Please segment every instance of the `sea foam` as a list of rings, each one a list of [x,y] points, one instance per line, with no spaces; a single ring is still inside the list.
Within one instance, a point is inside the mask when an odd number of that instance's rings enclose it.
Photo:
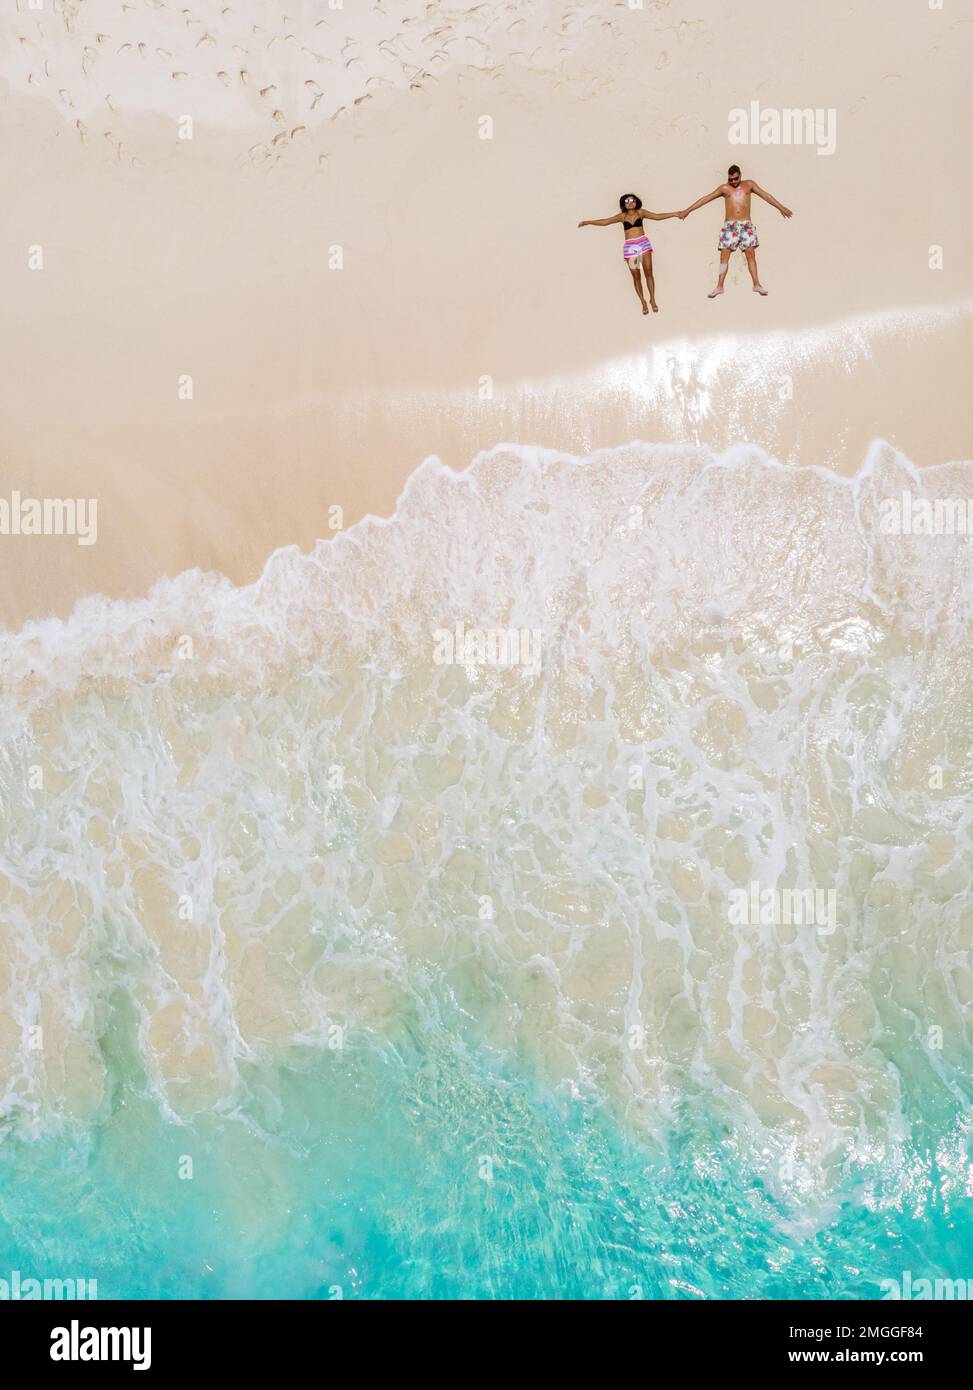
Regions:
[[[254,1073],[310,1050],[395,1051],[417,1026],[514,1061],[547,1088],[598,1098],[638,1137],[661,1142],[690,1103],[722,1119],[749,1160],[763,1154],[778,1185],[829,1189],[852,1170],[868,1170],[871,1202],[914,1182],[920,1112],[924,1150],[939,1150],[940,1191],[962,1190],[966,1169],[962,1103],[968,1078],[971,915],[971,551],[968,537],[883,534],[880,507],[887,496],[970,497],[973,469],[963,462],[920,471],[879,441],[854,478],[783,466],[749,445],[723,452],[636,443],[583,458],[501,444],[458,475],[431,458],[413,475],[391,520],[368,519],[310,553],[281,549],[248,589],[196,571],[159,583],[139,602],[86,598],[67,622],[34,623],[1,639],[4,749],[0,770],[0,1103],[7,1124],[34,1134],[69,1116],[98,1119],[112,1088],[102,1039],[121,998],[133,1019],[133,1044],[155,1100],[172,1119],[244,1105]],[[437,661],[436,632],[537,633],[539,662],[499,661],[465,639]],[[781,919],[783,892],[833,894],[833,921]],[[768,910],[731,919],[732,894],[769,891]]]

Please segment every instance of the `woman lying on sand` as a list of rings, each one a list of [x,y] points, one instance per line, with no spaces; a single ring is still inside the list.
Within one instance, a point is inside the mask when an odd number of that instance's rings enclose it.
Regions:
[[[652,312],[658,312],[652,266],[652,247],[648,237],[642,233],[643,218],[659,221],[679,216],[678,212],[654,213],[644,209],[638,196],[630,193],[619,198],[620,213],[610,217],[580,221],[579,226],[606,226],[620,221],[624,223],[624,236],[623,257],[631,272],[635,289],[641,303],[643,314],[649,313],[642,287],[642,273],[644,275]]]

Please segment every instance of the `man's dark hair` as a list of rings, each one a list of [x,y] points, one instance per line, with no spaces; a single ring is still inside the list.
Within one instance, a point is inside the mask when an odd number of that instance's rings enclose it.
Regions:
[[[735,164],[728,167],[727,172],[728,176],[737,173],[741,173],[740,167]]]
[[[626,211],[625,204],[626,200],[633,197],[636,201],[637,206],[636,211],[642,208],[642,202],[641,198],[633,193],[626,193],[621,196],[619,200],[619,207],[622,212]]]

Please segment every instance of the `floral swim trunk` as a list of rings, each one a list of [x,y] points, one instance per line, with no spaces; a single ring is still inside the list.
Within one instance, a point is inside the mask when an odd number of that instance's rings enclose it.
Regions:
[[[755,226],[750,220],[725,221],[720,234],[718,245],[718,250],[747,250],[757,248],[759,243]]]
[[[624,241],[623,254],[626,263],[639,257],[646,252],[652,252],[652,247],[648,237],[642,236],[643,237],[628,239]]]

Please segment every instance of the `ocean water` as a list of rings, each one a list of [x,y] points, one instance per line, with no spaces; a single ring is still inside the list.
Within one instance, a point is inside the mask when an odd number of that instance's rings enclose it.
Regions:
[[[884,498],[973,499],[973,468],[956,462],[921,472],[879,440],[850,480],[822,468],[784,468],[756,449],[632,445],[582,458],[502,444],[458,475],[427,459],[388,523],[369,519],[308,555],[280,550],[250,589],[193,572],[159,584],[139,603],[86,599],[71,618],[0,636],[0,1276],[97,1278],[100,1297],[700,1298],[877,1297],[886,1278],[970,1278],[973,761],[972,547],[966,535],[885,533]]]

